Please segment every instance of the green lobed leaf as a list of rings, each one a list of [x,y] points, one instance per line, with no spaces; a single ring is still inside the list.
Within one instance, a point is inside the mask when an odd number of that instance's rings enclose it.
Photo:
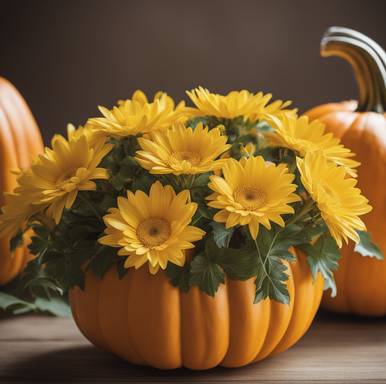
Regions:
[[[258,271],[255,282],[256,288],[254,303],[256,303],[267,298],[277,301],[284,304],[288,304],[290,299],[288,290],[285,282],[288,280],[287,267],[283,263],[281,259],[276,257],[271,256],[266,259],[264,266],[262,262],[259,263]]]
[[[116,249],[106,246],[101,246],[97,251],[91,260],[88,266],[95,274],[98,278],[102,278],[107,271],[114,265],[116,264]]]
[[[224,224],[215,222],[211,222],[210,224],[213,230],[212,232],[214,241],[219,248],[225,248],[229,246],[229,243],[233,234],[234,230],[235,229],[231,228],[227,229]]]
[[[338,267],[338,261],[341,255],[338,247],[334,239],[329,235],[325,234],[318,239],[315,244],[304,244],[299,247],[307,254],[307,258],[314,280],[318,272],[321,273],[325,281],[325,289],[331,289],[332,293],[331,294],[332,297],[336,296],[336,286],[333,273]]]
[[[16,234],[16,235],[11,238],[10,243],[10,252],[14,252],[19,246],[23,245],[23,233],[20,229]]]
[[[360,242],[354,246],[354,251],[357,252],[363,256],[368,257],[373,257],[378,260],[383,260],[384,256],[381,250],[372,240],[370,232],[364,231],[357,231],[358,234],[360,238]]]
[[[289,296],[286,284],[288,277],[286,265],[281,261],[285,260],[292,261],[296,258],[288,249],[292,246],[297,246],[306,242],[311,241],[303,226],[299,224],[290,224],[283,228],[275,225],[269,230],[263,227],[260,228],[258,235],[254,243],[258,260],[256,284],[256,292],[255,303],[265,298],[269,298],[285,304],[289,303]]]
[[[168,278],[173,286],[178,287],[181,291],[186,292],[190,289],[190,263],[186,262],[182,267],[170,262],[169,262],[165,271]]]
[[[217,260],[218,263],[223,269],[229,278],[236,280],[246,280],[255,276],[258,272],[259,265],[256,253],[256,249],[249,247],[244,247],[240,249],[227,248],[223,248]]]
[[[38,298],[32,301],[28,301],[5,292],[0,292],[0,309],[11,313],[17,315],[25,314],[29,312],[41,312],[53,314],[53,315],[63,317],[68,317],[72,314],[69,306],[62,298],[58,297],[51,297],[50,299]]]
[[[35,311],[46,312],[59,317],[71,317],[71,311],[70,307],[67,302],[66,302],[60,297],[51,297],[50,299],[38,298],[34,301]]]
[[[203,254],[199,254],[192,259],[191,266],[191,271],[190,284],[193,286],[197,286],[204,292],[213,297],[214,297],[220,285],[225,282],[225,276],[219,265],[212,261],[207,257]]]
[[[33,304],[7,293],[0,291],[0,309],[11,312],[12,313],[24,313],[32,311],[34,311],[34,306]]]

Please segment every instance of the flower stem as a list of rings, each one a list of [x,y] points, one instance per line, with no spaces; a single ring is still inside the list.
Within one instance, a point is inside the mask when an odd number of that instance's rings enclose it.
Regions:
[[[314,204],[314,201],[311,199],[307,200],[306,201],[302,208],[294,215],[290,218],[286,224],[287,225],[289,225],[297,222],[301,220],[312,208]]]

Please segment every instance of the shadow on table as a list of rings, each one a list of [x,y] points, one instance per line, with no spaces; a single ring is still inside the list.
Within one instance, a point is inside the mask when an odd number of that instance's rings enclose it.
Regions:
[[[323,308],[320,308],[314,321],[314,322],[318,322],[318,321],[326,323],[327,322],[332,322],[338,324],[345,323],[356,324],[361,323],[365,324],[369,324],[373,323],[374,324],[385,323],[386,319],[386,316],[375,317],[367,316],[362,316],[353,314],[337,313],[327,310]]]
[[[110,383],[119,382],[131,382],[140,383],[151,382],[166,383],[179,381],[184,383],[199,382],[218,382],[222,380],[232,382],[256,380],[261,374],[286,369],[287,365],[291,366],[291,356],[296,355],[289,351],[284,354],[287,360],[278,356],[272,359],[267,359],[258,363],[259,367],[257,372],[255,364],[237,369],[230,369],[219,367],[205,371],[192,371],[185,369],[178,369],[171,371],[163,371],[151,368],[132,365],[106,352],[102,351],[91,345],[63,348],[50,352],[41,353],[8,365],[1,373],[1,379],[10,382],[24,382],[27,378],[29,382],[106,382]],[[364,341],[374,344],[383,342],[379,335],[384,331],[386,324],[386,317],[376,319],[334,314],[321,310],[310,332],[318,343],[326,348],[333,348],[335,337],[340,335],[342,326],[347,332],[351,328],[355,329],[358,340],[352,340],[352,344]],[[310,354],[314,346],[312,338],[305,337],[297,344],[302,346],[302,354]],[[374,332],[368,333],[369,326],[374,328]],[[339,337],[336,342],[340,344]]]
[[[94,382],[107,382],[111,383],[118,382],[148,382],[167,383],[175,381],[190,382],[207,382],[220,377],[232,381],[232,377],[239,376],[242,369],[244,375],[248,375],[248,371],[253,365],[241,368],[231,369],[220,367],[205,371],[193,371],[186,369],[177,369],[169,371],[132,365],[110,354],[100,350],[91,345],[59,350],[49,353],[44,353],[8,366],[1,374],[2,381],[20,382],[28,378],[28,382],[76,382],[81,381]]]

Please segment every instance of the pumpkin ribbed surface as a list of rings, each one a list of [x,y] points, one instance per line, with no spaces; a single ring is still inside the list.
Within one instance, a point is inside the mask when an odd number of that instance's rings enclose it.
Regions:
[[[12,172],[13,170],[28,167],[35,156],[43,151],[43,142],[37,125],[26,103],[20,94],[11,83],[5,79],[0,77],[0,208],[4,203],[4,192],[9,192],[13,190],[16,185],[16,177]],[[19,274],[31,257],[26,247],[19,247],[12,255],[9,249],[9,238],[0,238],[0,285],[5,284]]]
[[[358,173],[358,186],[369,200],[373,210],[364,217],[364,222],[374,241],[386,255],[386,238],[385,234],[386,216],[386,195],[385,191],[386,179],[386,115],[372,112],[363,113],[355,112],[356,102],[346,102],[326,105],[312,109],[307,113],[312,119],[317,118],[326,124],[326,129],[341,139],[342,143],[356,154],[356,158],[361,164]],[[353,250],[353,244],[343,246],[341,253],[342,257],[339,263],[339,268],[334,274],[337,286],[337,297],[331,298],[327,292],[323,299],[322,305],[326,308],[337,312],[376,316],[386,316],[386,261],[367,257],[363,257]]]
[[[255,290],[254,279],[243,281],[228,280],[221,285],[214,298],[207,295],[195,287],[184,293],[172,286],[163,272],[151,276],[145,266],[138,270],[130,269],[121,281],[115,269],[109,270],[101,280],[89,271],[86,275],[85,290],[76,287],[70,291],[70,300],[75,322],[84,335],[94,344],[119,356],[132,363],[151,366],[163,369],[171,369],[184,366],[193,369],[207,369],[219,365],[230,367],[236,367],[245,365],[285,350],[294,344],[308,329],[319,306],[323,289],[323,278],[319,276],[313,281],[307,261],[303,253],[298,252],[298,260],[289,264],[289,274],[288,287],[291,299],[289,305],[280,304],[274,301],[265,300],[253,305]]]

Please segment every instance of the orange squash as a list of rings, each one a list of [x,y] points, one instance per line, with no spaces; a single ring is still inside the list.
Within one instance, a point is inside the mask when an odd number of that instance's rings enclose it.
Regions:
[[[334,27],[327,31],[321,42],[321,56],[338,56],[347,60],[353,68],[359,87],[359,102],[349,101],[341,103],[331,103],[314,108],[307,113],[311,119],[318,119],[325,123],[327,129],[341,139],[342,143],[356,153],[356,158],[362,163],[358,173],[358,186],[369,200],[374,210],[364,217],[367,228],[374,240],[386,255],[386,99],[386,54],[380,46],[365,36],[355,31],[344,28]],[[342,248],[342,259],[338,270],[335,275],[338,293],[336,298],[331,298],[327,292],[323,300],[323,306],[333,311],[363,315],[380,316],[386,315],[386,260],[377,260],[373,258],[361,256],[354,251],[353,243]]]
[[[215,296],[211,297],[194,287],[185,293],[172,286],[163,271],[151,276],[146,266],[136,270],[130,268],[124,278],[120,280],[115,269],[109,270],[101,280],[93,274],[87,271],[84,291],[77,287],[70,291],[70,302],[76,324],[85,336],[94,344],[121,357],[134,364],[147,365],[162,369],[171,369],[181,367],[200,370],[211,368],[218,365],[229,367],[239,367],[259,360],[287,349],[295,343],[308,329],[319,306],[323,289],[323,278],[319,275],[313,280],[305,255],[297,251],[297,260],[289,265],[288,287],[291,299],[289,305],[280,304],[274,301],[265,300],[253,305],[255,290],[254,279],[243,281],[227,280],[225,284],[221,285]]]
[[[16,176],[10,171],[20,168],[28,167],[32,159],[43,150],[43,144],[39,129],[32,114],[25,101],[13,85],[5,79],[0,77],[0,206],[4,205],[4,192],[9,192],[13,190],[16,185]],[[9,249],[9,238],[0,238],[0,285],[5,284],[19,274],[26,264],[30,257],[27,248],[24,246],[18,248],[15,252],[11,253]]]

